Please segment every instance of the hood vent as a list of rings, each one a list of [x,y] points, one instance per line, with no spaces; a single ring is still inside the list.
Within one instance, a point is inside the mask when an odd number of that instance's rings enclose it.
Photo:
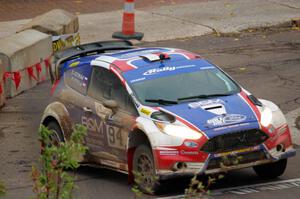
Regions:
[[[209,110],[214,109],[222,108],[222,106],[213,106],[215,107],[211,107],[205,108],[205,110]]]
[[[227,113],[225,108],[224,105],[220,104],[216,104],[208,106],[203,106],[202,108],[207,111],[208,111],[217,115],[222,115]]]

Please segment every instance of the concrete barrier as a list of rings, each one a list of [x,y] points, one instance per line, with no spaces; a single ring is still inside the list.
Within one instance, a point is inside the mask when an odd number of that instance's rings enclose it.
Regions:
[[[5,67],[4,67],[8,62],[8,57],[5,55],[1,53],[0,54],[0,109],[3,105],[4,107],[5,101],[5,97],[6,99],[5,93],[5,89],[4,82],[2,77],[4,77],[5,71]]]
[[[20,32],[29,29],[34,29],[47,34],[52,35],[53,47],[53,51],[58,51],[66,48],[71,46],[80,45],[80,37],[78,32],[79,28],[78,17],[71,13],[61,9],[55,9],[48,12],[38,16],[34,18],[26,24],[21,27],[17,32]]]
[[[75,15],[71,13],[61,9],[55,9],[48,12],[38,16],[34,18],[29,22],[28,23],[23,25],[17,32],[20,32],[29,29],[34,29],[47,34],[55,36],[67,34],[72,34],[78,32],[79,28],[78,17]]]
[[[5,73],[1,76],[3,81],[6,97],[12,97],[22,92],[23,91],[31,88],[39,82],[43,81],[49,77],[48,70],[50,56],[52,55],[52,43],[51,36],[40,32],[35,30],[29,29],[5,38],[0,39],[0,53],[8,57],[8,61],[5,61],[4,56],[0,57],[4,66]]]

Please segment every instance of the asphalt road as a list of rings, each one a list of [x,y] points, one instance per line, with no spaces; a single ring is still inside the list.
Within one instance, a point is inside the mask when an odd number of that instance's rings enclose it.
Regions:
[[[300,62],[300,36],[299,31],[288,28],[274,28],[270,30],[257,31],[253,30],[240,34],[217,36],[213,35],[152,43],[142,44],[148,46],[162,46],[182,48],[196,52],[220,66],[257,97],[271,100],[280,105],[285,114],[300,107],[300,72],[299,68]],[[37,129],[42,112],[49,101],[50,82],[46,82],[8,101],[6,106],[0,111],[0,156],[1,160],[0,171],[0,179],[4,181],[8,190],[5,198],[26,198],[32,196],[30,174],[31,164],[37,164],[39,152],[39,144],[37,140]],[[80,198],[134,198],[128,184],[126,175],[103,169],[84,167],[77,171],[79,189],[76,194]],[[258,178],[250,168],[229,173],[212,187],[213,192],[223,188],[268,182]],[[289,189],[270,190],[260,191],[243,195],[242,198],[299,198],[300,188],[287,188]],[[164,191],[159,197],[171,196],[182,194],[189,181],[183,178],[164,183]],[[296,157],[290,159],[286,173],[277,180],[284,180],[300,178],[300,150]],[[227,192],[225,195],[213,196],[217,198],[238,198],[242,196]]]
[[[103,12],[115,10],[120,10],[123,8],[124,0],[45,0],[41,1],[37,0],[8,0],[0,0],[0,21],[6,21],[32,18],[53,9],[63,9],[76,14]],[[161,0],[157,1],[149,0],[141,0],[143,1],[136,0],[135,3],[136,8],[142,9],[149,8],[166,5],[183,4],[202,1],[209,1],[207,0]]]

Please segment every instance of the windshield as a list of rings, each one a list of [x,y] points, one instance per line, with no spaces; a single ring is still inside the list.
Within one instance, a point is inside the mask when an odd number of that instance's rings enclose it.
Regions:
[[[184,102],[189,101],[193,101],[197,100],[201,98],[206,98],[218,96],[225,96],[237,93],[240,89],[231,79],[220,70],[215,68],[215,69],[200,70],[196,72],[184,73],[179,74],[150,80],[143,81],[132,84],[132,87],[135,93],[142,104],[150,106],[165,105],[170,105]]]

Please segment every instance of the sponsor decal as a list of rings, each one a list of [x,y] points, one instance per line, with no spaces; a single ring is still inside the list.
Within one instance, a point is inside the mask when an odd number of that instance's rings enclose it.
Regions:
[[[134,95],[131,93],[130,96],[131,96],[136,107],[139,108],[140,106],[140,104]]]
[[[228,114],[224,115],[220,115],[208,120],[207,119],[207,124],[211,126],[219,126],[228,124],[232,124],[241,122],[245,121],[247,117],[245,115],[237,114]]]
[[[123,150],[126,148],[126,144],[127,138],[126,140],[127,134],[128,133],[123,132],[122,129],[114,126],[111,126],[107,125],[106,133],[107,133],[108,146],[110,147],[119,149]]]
[[[214,66],[208,66],[206,67],[201,67],[202,70],[212,69],[216,69],[215,68]]]
[[[88,130],[88,138],[92,138],[93,137],[104,140],[106,136],[108,146],[110,147],[119,149],[124,150],[126,147],[126,145],[128,133],[124,131],[122,131],[122,129],[118,127],[109,125],[103,121],[92,117],[81,116],[81,122]],[[91,144],[97,145],[101,145],[101,142],[97,143],[91,142]]]
[[[150,115],[151,113],[151,111],[145,108],[142,108],[140,111],[146,115]]]
[[[72,70],[72,77],[73,77],[80,80],[84,80],[84,76],[81,74],[74,70]]]
[[[206,100],[195,102],[191,102],[193,103],[188,104],[189,107],[193,109],[202,108],[208,106],[216,105],[221,104],[225,104],[225,102],[223,100],[219,99],[208,99],[210,100]]]
[[[132,80],[129,82],[133,83],[145,80],[147,78],[144,77],[142,78],[140,78]]]
[[[235,128],[246,126],[250,125],[250,123],[244,123],[240,124],[236,124],[223,127],[214,128],[213,130],[216,131],[222,130],[226,129]]]
[[[86,127],[89,130],[87,131],[98,133],[102,138],[104,135],[104,133],[107,127],[106,126],[104,123],[104,122],[101,121],[91,117],[82,116],[81,121],[82,125]]]
[[[142,74],[145,75],[153,75],[158,73],[172,71],[176,70],[176,67],[165,67],[161,68],[151,69],[147,71],[144,73]]]
[[[81,63],[78,61],[76,61],[72,63],[68,66],[71,67],[75,67]]]
[[[180,153],[176,150],[163,150],[159,151],[159,154],[163,156],[172,156],[177,155]]]
[[[233,151],[221,153],[215,154],[214,153],[213,157],[219,157],[231,155],[235,155],[241,153],[249,152],[259,150],[260,147],[258,146],[254,146],[256,147],[245,148],[247,149],[241,149]]]
[[[151,69],[143,73],[143,75],[147,76],[148,75],[153,75],[164,72],[168,72],[180,69],[195,67],[197,65],[186,65],[182,66],[177,66],[179,67],[171,66],[166,66],[161,68],[157,68]]]
[[[76,46],[80,44],[80,39],[79,32],[72,34],[67,34],[63,35],[55,36],[52,37],[52,43],[53,51],[56,52],[72,46]]]
[[[74,70],[70,70],[72,71],[71,75],[71,79],[74,85],[75,84],[76,84],[81,87],[86,87],[88,82],[88,78]]]
[[[182,150],[181,149],[180,154],[185,155],[197,155],[200,153],[197,151],[188,151]]]
[[[89,79],[80,73],[74,70],[70,70],[72,71],[72,79],[74,79],[74,78],[79,80],[82,81],[87,82],[88,80]]]

